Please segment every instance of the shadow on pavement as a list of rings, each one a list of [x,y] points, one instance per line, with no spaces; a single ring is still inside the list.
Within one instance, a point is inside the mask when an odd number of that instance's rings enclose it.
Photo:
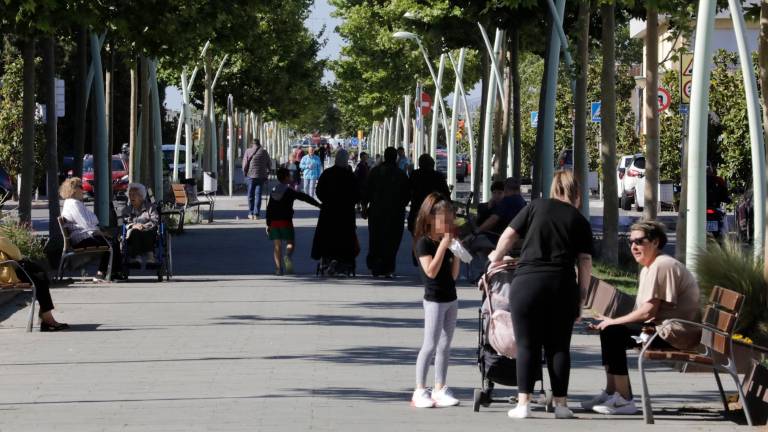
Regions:
[[[402,318],[380,317],[369,317],[353,315],[329,315],[315,314],[286,317],[274,317],[255,315],[232,315],[216,318],[215,325],[242,325],[246,323],[276,325],[328,326],[368,327],[377,328],[423,328],[423,318]],[[465,330],[475,330],[477,326],[477,320],[459,319],[456,327]]]
[[[419,349],[418,347],[365,346],[349,348],[333,351],[329,353],[322,353],[303,355],[281,355],[262,357],[266,360],[306,360],[339,363],[344,364],[373,365],[402,365],[415,364]],[[451,364],[470,364],[476,360],[476,350],[472,348],[451,348]]]

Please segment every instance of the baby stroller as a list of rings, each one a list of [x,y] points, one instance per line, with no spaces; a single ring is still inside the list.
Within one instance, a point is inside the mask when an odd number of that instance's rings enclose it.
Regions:
[[[517,398],[513,397],[506,399],[494,399],[493,392],[496,384],[513,387],[517,386],[516,360],[499,354],[491,345],[488,335],[490,320],[490,309],[489,300],[484,291],[482,305],[479,309],[477,361],[481,377],[481,387],[474,390],[473,401],[473,411],[480,412],[480,406],[487,407],[496,402],[515,403]],[[516,259],[506,257],[502,264],[496,267],[489,268],[481,282],[481,289],[492,290],[492,297],[498,296],[501,300],[493,303],[493,309],[508,308],[509,291],[516,266]],[[541,396],[531,402],[544,405],[546,412],[552,411],[552,396],[551,391],[545,391],[544,387],[542,370],[538,369],[536,380],[541,382]],[[483,288],[484,280],[488,281],[487,287]]]
[[[172,250],[171,235],[159,207],[158,214],[161,214],[158,225],[155,230],[154,245],[153,250],[155,258],[155,263],[145,263],[144,268],[147,270],[155,270],[158,282],[162,282],[164,278],[169,281],[172,276]],[[122,253],[123,263],[123,269],[128,276],[130,269],[141,269],[141,264],[130,263],[128,240],[131,228],[130,224],[123,224],[121,228],[120,241],[120,248]],[[151,205],[158,205],[154,203]]]
[[[356,277],[356,264],[354,260],[345,260],[328,257],[324,257],[318,262],[317,266],[316,275],[319,277],[327,276],[331,277],[343,275],[349,277]]]
[[[359,241],[355,233],[354,242],[354,249],[352,255],[345,253],[346,256],[340,256],[343,254],[335,254],[332,256],[322,256],[317,264],[316,275],[319,277],[327,276],[332,277],[337,276],[356,277],[356,258],[360,251]],[[332,250],[336,248],[331,248]]]

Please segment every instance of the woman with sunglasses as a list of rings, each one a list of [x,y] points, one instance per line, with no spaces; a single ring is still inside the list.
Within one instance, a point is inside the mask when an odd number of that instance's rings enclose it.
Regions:
[[[626,350],[638,346],[638,341],[632,337],[640,337],[641,333],[654,332],[665,320],[675,318],[696,322],[700,321],[700,291],[695,279],[682,263],[670,256],[663,254],[662,250],[667,242],[664,226],[657,221],[642,221],[632,225],[629,239],[632,255],[641,267],[635,309],[629,314],[615,318],[599,317],[599,322],[591,327],[600,331],[602,359],[606,374],[606,388],[601,394],[588,401],[582,402],[583,408],[607,415],[625,415],[638,413],[633,398],[628,373]],[[650,345],[655,348],[688,350],[696,347],[700,339],[700,331],[697,327],[671,326],[659,328],[660,334]]]

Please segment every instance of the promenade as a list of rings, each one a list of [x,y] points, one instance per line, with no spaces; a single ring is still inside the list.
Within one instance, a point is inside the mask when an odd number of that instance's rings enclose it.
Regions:
[[[712,374],[684,375],[657,364],[650,375],[657,425],[645,427],[641,415],[607,417],[582,411],[577,403],[590,397],[604,386],[598,337],[579,329],[574,336],[570,400],[578,420],[554,420],[552,414],[534,410],[533,419],[518,422],[505,417],[509,404],[495,404],[476,413],[472,412],[472,391],[479,383],[476,355],[478,289],[462,282],[459,289],[460,309],[448,382],[462,402],[455,408],[417,410],[408,405],[414,379],[414,364],[422,336],[421,286],[409,258],[410,242],[405,235],[400,251],[397,279],[372,279],[363,265],[368,242],[365,221],[359,220],[358,232],[363,250],[359,259],[357,279],[318,279],[309,252],[318,210],[297,203],[296,220],[298,247],[295,257],[296,276],[274,277],[270,243],[265,234],[264,221],[247,221],[245,199],[218,198],[215,224],[189,225],[184,234],[174,238],[174,280],[157,284],[152,275],[132,277],[129,282],[100,285],[81,283],[52,290],[57,319],[71,324],[73,331],[60,333],[23,332],[28,310],[22,295],[0,309],[0,431],[366,431],[570,430],[577,431],[656,430],[730,430],[744,428],[721,417],[721,405]],[[637,392],[641,386],[633,359],[631,377]],[[499,394],[514,394],[514,390],[499,386]],[[733,392],[733,383],[723,376],[724,386]]]

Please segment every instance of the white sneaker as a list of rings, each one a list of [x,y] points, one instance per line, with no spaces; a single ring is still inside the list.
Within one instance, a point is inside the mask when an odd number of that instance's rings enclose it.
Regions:
[[[619,393],[615,393],[609,400],[602,404],[593,407],[593,411],[601,414],[612,415],[631,415],[636,414],[638,410],[633,399],[627,400],[622,397]]]
[[[430,408],[434,407],[435,403],[430,396],[430,392],[426,389],[416,389],[413,393],[411,402],[411,406],[418,408]]]
[[[515,408],[511,409],[507,412],[508,417],[515,419],[524,419],[530,416],[530,409],[529,404],[525,404],[525,405],[518,403]]]
[[[435,407],[446,407],[459,405],[460,401],[454,397],[451,390],[446,386],[438,390],[433,391],[431,395],[431,399],[435,402]]]
[[[608,401],[611,397],[604,389],[600,394],[587,401],[581,402],[581,407],[586,410],[592,410],[595,406],[603,404]]]
[[[566,406],[556,406],[554,411],[556,420],[557,419],[572,419],[575,417],[572,411]]]

